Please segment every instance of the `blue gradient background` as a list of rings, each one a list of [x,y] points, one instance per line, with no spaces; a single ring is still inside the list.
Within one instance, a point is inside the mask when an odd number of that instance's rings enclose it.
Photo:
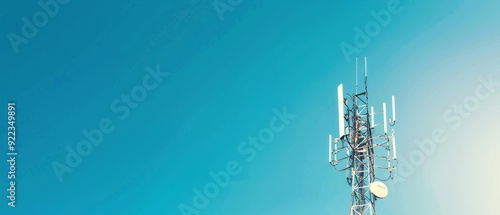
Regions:
[[[60,7],[59,13],[15,54],[6,36],[0,41],[0,102],[16,101],[17,107],[18,180],[16,209],[8,207],[6,197],[1,201],[0,214],[180,214],[178,204],[192,204],[193,188],[201,189],[212,180],[207,173],[223,170],[229,160],[239,160],[242,170],[199,214],[264,214],[348,214],[350,193],[343,173],[337,173],[327,162],[328,134],[337,134],[336,86],[343,82],[352,91],[354,80],[354,62],[348,63],[339,47],[340,42],[353,43],[354,27],[364,28],[366,23],[374,20],[369,11],[386,9],[386,1],[244,1],[220,20],[211,1],[129,1],[95,2],[73,1]],[[500,26],[500,1],[401,1],[402,12],[392,16],[391,22],[355,57],[368,57],[371,101],[373,105],[389,100],[392,94],[397,95],[398,121],[397,127],[399,157],[408,160],[419,148],[415,141],[429,138],[436,127],[443,129],[447,137],[419,166],[401,160],[401,164],[413,169],[397,182],[392,183],[388,198],[377,202],[377,213],[385,214],[499,214],[500,186],[498,126],[500,101],[499,87],[463,120],[459,128],[442,118],[446,111],[463,102],[480,84],[478,77],[491,75],[494,81],[500,81]],[[51,166],[54,161],[63,162],[66,154],[65,146],[73,147],[84,138],[81,130],[97,128],[100,119],[111,118],[116,128],[112,133],[104,135],[103,140],[60,184]],[[122,121],[108,108],[113,101],[139,84],[147,73],[144,67],[157,65],[171,75]],[[248,164],[237,150],[238,145],[267,126],[275,108],[280,110],[286,106],[289,113],[298,115]],[[13,32],[20,34],[23,15],[30,18],[41,8],[33,1],[8,1],[0,6],[1,36]],[[0,162],[0,188],[7,189],[8,163]],[[5,140],[1,147],[5,153],[8,145]],[[0,132],[0,138],[6,140],[6,132]],[[6,131],[6,122],[1,124],[1,130]]]

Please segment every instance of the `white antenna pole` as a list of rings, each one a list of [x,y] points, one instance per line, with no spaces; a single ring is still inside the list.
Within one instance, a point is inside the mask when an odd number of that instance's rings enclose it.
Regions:
[[[365,57],[364,61],[365,59],[365,77],[367,77],[367,58]]]
[[[338,106],[339,132],[339,138],[343,138],[341,137],[344,136],[344,104],[343,99],[344,101],[343,94],[343,86],[341,83],[338,87]]]
[[[387,123],[386,108],[386,104],[384,101],[383,106],[383,113],[384,123],[383,121],[384,125],[384,133],[387,134]]]
[[[356,58],[356,95],[358,92],[358,58]]]
[[[393,116],[392,117],[392,121],[395,122],[396,120],[396,116],[395,101],[395,97],[393,94],[392,99],[392,112]]]

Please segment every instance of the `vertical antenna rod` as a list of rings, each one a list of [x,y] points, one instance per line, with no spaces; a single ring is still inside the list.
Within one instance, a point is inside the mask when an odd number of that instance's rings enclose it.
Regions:
[[[367,58],[366,57],[364,58],[365,62],[365,78],[367,78]]]
[[[358,94],[358,58],[356,58],[356,72],[355,70],[356,74],[355,76],[356,78],[355,82],[356,84],[356,94]]]

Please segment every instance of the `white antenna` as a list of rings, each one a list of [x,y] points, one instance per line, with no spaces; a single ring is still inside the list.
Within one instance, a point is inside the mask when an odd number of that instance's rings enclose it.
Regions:
[[[338,108],[339,132],[339,136],[341,139],[344,135],[344,103],[343,90],[343,86],[341,83],[338,87]]]
[[[383,120],[384,126],[384,133],[387,134],[387,124],[386,109],[386,104],[384,101],[383,106],[383,114],[384,122]]]
[[[393,129],[392,130],[392,139],[393,155],[393,159],[394,159],[398,158],[396,156],[396,146],[395,133]]]
[[[365,56],[365,77],[367,77],[367,59]]]
[[[356,95],[358,92],[358,58],[356,58]]]
[[[396,120],[396,116],[395,101],[395,97],[393,94],[392,99],[392,114],[393,114],[392,118],[392,122],[395,122]]]

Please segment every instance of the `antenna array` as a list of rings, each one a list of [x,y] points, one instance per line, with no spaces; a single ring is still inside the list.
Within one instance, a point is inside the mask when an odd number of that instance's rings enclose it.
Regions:
[[[364,74],[364,91],[358,94],[358,61],[356,58],[356,92],[354,95],[346,94],[348,98],[344,98],[343,84],[338,85],[338,106],[339,134],[338,138],[332,138],[331,133],[329,136],[329,162],[338,171],[345,171],[348,185],[352,188],[351,198],[350,215],[364,215],[366,214],[375,215],[375,201],[386,197],[388,193],[387,186],[381,181],[386,181],[393,178],[393,171],[397,165],[396,152],[395,132],[392,128],[390,133],[388,133],[388,126],[394,126],[396,121],[395,101],[395,97],[392,95],[392,118],[387,119],[386,102],[382,103],[382,112],[376,112],[374,107],[369,108],[368,101],[367,72],[367,60],[365,56],[364,63],[365,63]],[[388,175],[387,179],[380,179],[375,176],[375,169],[386,171]],[[381,123],[374,123],[377,115],[379,119],[381,113],[383,118]],[[380,126],[383,126],[383,132],[380,132]]]

